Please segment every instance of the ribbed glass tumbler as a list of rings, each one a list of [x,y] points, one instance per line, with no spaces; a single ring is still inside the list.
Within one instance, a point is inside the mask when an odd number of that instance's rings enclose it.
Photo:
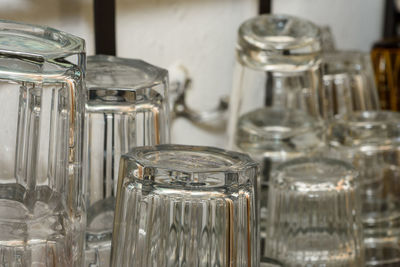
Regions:
[[[350,164],[339,160],[320,158],[298,158],[278,166],[270,181],[268,211],[267,237],[265,254],[282,262],[284,266],[315,267],[323,266],[328,267],[358,267],[363,266],[363,244],[361,214],[361,204],[359,196],[359,188],[357,180],[357,173]]]
[[[112,226],[114,218],[115,200],[119,163],[121,155],[138,146],[155,145],[169,142],[168,103],[167,91],[168,87],[168,75],[167,71],[140,60],[119,58],[111,56],[89,56],[88,61],[86,80],[87,93],[84,146],[84,173],[87,184],[87,202],[88,212],[86,236],[86,265],[108,267],[110,262]]]
[[[322,65],[324,72],[323,81],[324,85],[323,89],[322,100],[323,114],[325,119],[332,119],[334,116],[342,114],[349,114],[356,111],[373,110],[380,110],[380,105],[378,95],[374,80],[374,75],[371,60],[369,54],[356,51],[336,51],[323,54]]]
[[[133,266],[161,267],[184,266],[228,266],[247,267],[260,266],[257,260],[254,199],[254,183],[257,173],[257,164],[244,154],[208,147],[200,147],[176,145],[159,145],[161,146],[137,148],[121,158],[112,246],[112,267]]]
[[[85,215],[81,171],[83,100],[82,79],[85,66],[85,48],[83,39],[50,28],[4,21],[0,22],[0,119],[0,266],[81,266],[84,238]]]
[[[340,117],[333,121],[327,136],[333,153],[344,159],[348,159],[359,171],[360,175],[361,196],[362,202],[362,215],[366,252],[366,266],[400,266],[400,141],[400,113],[387,111],[365,111],[354,113],[350,116]]]
[[[238,36],[236,54],[237,61],[233,79],[233,86],[230,104],[229,132],[229,140],[231,149],[249,153],[253,159],[261,163],[262,169],[259,183],[257,200],[260,206],[259,216],[261,221],[266,221],[268,186],[270,173],[278,164],[297,157],[314,154],[323,147],[323,123],[320,111],[320,93],[322,91],[321,52],[321,36],[320,29],[313,23],[301,18],[285,15],[273,14],[254,17],[242,23],[238,31]],[[261,251],[266,238],[264,224],[261,224]]]

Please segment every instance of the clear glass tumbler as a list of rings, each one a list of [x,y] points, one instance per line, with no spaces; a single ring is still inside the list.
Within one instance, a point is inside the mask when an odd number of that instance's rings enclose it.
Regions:
[[[259,112],[266,111],[266,107],[278,108],[283,112],[287,109],[293,109],[302,110],[307,114],[316,118],[320,117],[319,96],[319,91],[322,87],[322,77],[320,56],[321,52],[321,42],[320,29],[312,23],[306,20],[291,16],[283,15],[263,15],[246,20],[239,28],[236,53],[237,63],[235,68],[232,94],[230,103],[231,111],[230,124],[232,134],[236,132],[237,124],[243,115],[261,108]],[[231,141],[238,141],[239,135]]]
[[[379,103],[378,93],[375,85],[370,54],[354,51],[337,51],[323,54],[323,67],[324,73],[323,80],[324,86],[323,113],[325,119],[330,119],[339,114],[348,114],[354,111],[373,110],[380,110]]]
[[[51,28],[5,21],[0,21],[0,99],[1,103],[0,134],[0,266],[81,266],[83,250],[85,218],[82,177],[81,178],[83,100],[82,79],[85,66],[85,45],[82,39]]]
[[[390,263],[400,267],[400,141],[400,113],[385,111],[365,111],[363,112],[354,112],[351,116],[339,117],[333,121],[327,137],[333,152],[343,159],[347,159],[359,170],[362,201],[362,216],[365,241],[367,266],[386,266],[385,263]]]
[[[290,159],[314,153],[323,146],[323,124],[320,107],[322,83],[321,60],[321,40],[320,29],[312,23],[303,19],[285,15],[263,15],[245,21],[239,28],[237,49],[236,53],[237,61],[234,77],[232,94],[230,104],[230,115],[228,129],[231,149],[237,150],[248,153],[262,165],[262,174],[257,186],[257,204],[260,200],[260,217],[261,221],[266,221],[266,213],[269,173],[276,165]],[[265,239],[265,229],[261,229],[261,239]]]
[[[169,143],[168,80],[168,75],[167,71],[140,60],[119,58],[111,56],[89,56],[88,60],[86,80],[87,93],[84,146],[84,172],[87,185],[87,203],[88,211],[86,237],[86,265],[109,267],[110,261],[112,226],[114,218],[116,188],[121,155],[138,146],[145,146]]]
[[[283,267],[283,265],[279,262],[275,260],[269,258],[263,257],[260,262],[260,267]]]
[[[265,254],[282,262],[285,266],[312,267],[358,267],[363,266],[363,242],[361,216],[361,205],[356,171],[350,164],[343,161],[323,158],[299,158],[279,165],[270,180],[268,210],[267,238]]]
[[[256,243],[254,196],[254,183],[257,173],[257,164],[244,154],[208,147],[200,147],[177,145],[159,145],[161,146],[137,148],[121,158],[112,246],[112,267],[133,266],[163,266],[167,267],[178,266],[219,266],[258,267]]]

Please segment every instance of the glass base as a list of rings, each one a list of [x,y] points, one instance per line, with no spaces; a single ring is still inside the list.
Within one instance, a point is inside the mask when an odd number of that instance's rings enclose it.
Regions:
[[[114,219],[115,197],[110,197],[99,201],[92,205],[88,210],[88,221],[86,235],[85,266],[90,267],[106,267],[110,266],[111,243],[113,222]]]
[[[398,240],[387,239],[371,239],[365,239],[365,258],[366,266],[371,267],[396,267],[400,266],[400,245]]]

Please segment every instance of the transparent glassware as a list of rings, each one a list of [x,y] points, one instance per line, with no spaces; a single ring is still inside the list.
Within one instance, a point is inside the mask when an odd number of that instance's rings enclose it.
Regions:
[[[367,266],[385,266],[384,263],[392,263],[400,266],[400,174],[400,113],[387,111],[366,111],[362,112],[355,112],[350,116],[336,118],[331,125],[327,137],[333,154],[349,161],[359,170],[362,201],[362,216],[365,241]]]
[[[279,262],[275,260],[269,258],[263,257],[260,262],[260,267],[283,267],[283,265]]]
[[[220,266],[259,267],[256,245],[254,189],[254,183],[257,173],[257,164],[246,155],[215,148],[177,145],[158,145],[160,146],[135,148],[132,152],[121,157],[112,245],[112,267],[135,266],[194,266]]]
[[[81,266],[83,259],[84,229],[86,217],[83,198],[83,185],[81,176],[83,100],[82,79],[85,66],[85,45],[82,39],[51,28],[5,21],[0,21],[0,91],[1,110],[0,125],[0,262],[0,266]]]
[[[236,54],[237,60],[233,81],[233,87],[230,104],[230,116],[228,124],[229,148],[248,153],[262,165],[262,174],[257,186],[257,202],[260,201],[260,220],[266,221],[266,213],[269,173],[278,164],[287,160],[301,156],[316,153],[324,145],[323,136],[323,124],[320,107],[320,102],[322,98],[319,94],[322,88],[321,55],[321,40],[320,29],[312,23],[303,19],[285,15],[263,15],[245,21],[239,28]],[[261,229],[262,247],[265,237],[265,229]]]
[[[339,267],[355,267],[364,266],[362,226],[361,219],[361,204],[356,171],[348,162],[324,158],[298,158],[282,164],[278,167],[271,178],[269,190],[268,215],[269,217],[267,226],[268,236],[265,254],[280,261],[287,266],[310,267],[314,266]]]
[[[136,59],[128,59],[109,56],[88,56],[86,83],[87,92],[84,145],[84,172],[87,183],[87,203],[88,211],[86,237],[86,265],[108,267],[110,262],[112,226],[114,218],[116,188],[118,177],[120,156],[137,146],[146,146],[169,143],[168,71]]]
[[[327,52],[331,52],[336,50],[336,42],[333,34],[331,28],[327,25],[325,25],[320,27],[321,32],[322,46],[322,50],[324,53]]]
[[[375,84],[371,60],[369,54],[356,51],[336,51],[323,54],[322,66],[324,71],[323,81],[324,85],[323,111],[324,118],[328,120],[339,114],[349,114],[354,111],[375,110],[380,110],[378,94]]]

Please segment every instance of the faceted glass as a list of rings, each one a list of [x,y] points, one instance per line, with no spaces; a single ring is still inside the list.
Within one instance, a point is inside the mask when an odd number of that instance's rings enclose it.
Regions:
[[[81,156],[83,100],[82,79],[85,66],[85,48],[83,39],[50,28],[4,21],[0,21],[0,99],[1,103],[0,132],[0,266],[81,266],[84,237],[85,214],[83,196],[83,187],[81,173]]]
[[[112,225],[114,216],[116,188],[121,155],[138,146],[156,145],[169,142],[168,81],[168,75],[167,71],[140,60],[119,58],[111,56],[89,56],[88,61],[86,80],[87,94],[85,125],[84,154],[85,178],[87,182],[87,202],[88,212],[86,238],[86,263],[95,266],[109,266],[110,261]]]
[[[304,267],[322,266],[331,267],[356,267],[363,266],[363,245],[360,202],[356,172],[351,165],[343,161],[323,158],[298,158],[278,166],[270,181],[268,207],[267,237],[265,254],[281,261],[284,265]]]
[[[333,121],[327,137],[333,153],[344,159],[348,159],[360,172],[360,179],[362,202],[362,214],[366,251],[366,261],[368,266],[377,266],[389,262],[400,264],[400,247],[399,243],[400,231],[400,181],[399,177],[400,169],[400,113],[385,111],[354,112],[351,116],[340,117]]]
[[[348,114],[354,111],[373,110],[379,110],[379,104],[378,93],[375,85],[371,61],[369,54],[355,51],[337,51],[335,52],[324,53],[323,58],[323,65],[324,74],[323,79],[324,85],[323,102],[323,114],[325,119],[332,119],[334,115],[343,114]]]
[[[254,183],[257,173],[257,164],[246,155],[215,148],[174,145],[162,145],[154,147],[137,148],[121,158],[112,246],[112,266],[188,266],[235,266],[242,267],[259,266],[256,245],[256,241],[254,199]]]
[[[268,183],[270,171],[274,169],[277,164],[296,157],[313,154],[323,146],[323,123],[320,111],[320,98],[319,94],[322,84],[321,62],[320,58],[321,50],[321,38],[319,28],[309,21],[291,16],[283,15],[263,15],[245,21],[239,28],[236,55],[237,59],[230,105],[230,118],[228,128],[230,148],[248,153],[262,165],[261,176],[257,184],[257,204],[260,200],[260,219],[265,222],[266,218],[266,204],[268,197]],[[265,229],[261,229],[262,246],[266,237]]]

